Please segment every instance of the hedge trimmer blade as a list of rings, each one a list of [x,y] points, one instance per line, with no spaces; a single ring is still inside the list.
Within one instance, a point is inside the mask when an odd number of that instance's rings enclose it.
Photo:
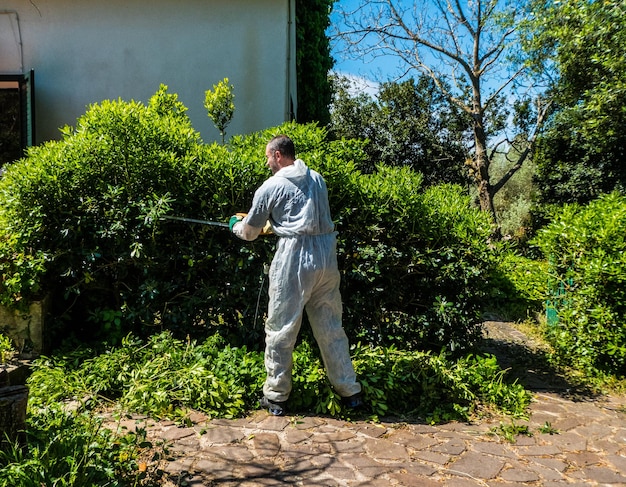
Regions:
[[[163,216],[160,220],[167,220],[180,221],[189,223],[193,223],[206,225],[213,226],[229,228],[229,224],[227,223],[215,221],[203,220],[190,218],[171,216]]]

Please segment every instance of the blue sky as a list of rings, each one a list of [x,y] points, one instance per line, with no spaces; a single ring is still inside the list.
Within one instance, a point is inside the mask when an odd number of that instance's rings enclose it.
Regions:
[[[373,94],[377,91],[377,82],[391,79],[395,79],[398,72],[398,59],[393,56],[380,57],[373,59],[352,58],[346,59],[340,50],[341,46],[331,39],[331,54],[335,61],[333,71],[339,74],[346,75],[355,80],[355,82],[363,84],[362,88],[367,91]],[[356,9],[363,0],[337,0],[330,18],[332,23],[335,24],[341,19],[336,10],[340,8],[344,10],[349,11]],[[413,4],[413,1],[406,1],[407,4]]]
[[[342,10],[352,12],[367,0],[336,0],[330,18],[331,26],[328,32],[331,38],[331,54],[335,61],[333,71],[340,74],[347,75],[357,80],[368,84],[362,88],[371,93],[376,93],[376,82],[385,81],[395,81],[412,77],[417,78],[421,74],[413,70],[405,72],[407,66],[395,55],[380,56],[375,58],[363,59],[355,57],[345,58],[341,44],[332,38],[333,33],[341,21],[341,16],[337,11]],[[428,13],[430,0],[395,0],[395,4],[400,7],[415,8]],[[501,81],[498,77],[497,68],[490,75],[483,78],[483,87],[486,91],[492,84],[494,89],[498,88]],[[449,66],[432,57],[432,65],[437,69],[448,70]],[[432,55],[425,48],[421,53],[422,59],[429,59]],[[369,4],[369,7],[376,8],[376,4]],[[461,4],[471,4],[462,0]],[[403,74],[403,78],[398,77]]]

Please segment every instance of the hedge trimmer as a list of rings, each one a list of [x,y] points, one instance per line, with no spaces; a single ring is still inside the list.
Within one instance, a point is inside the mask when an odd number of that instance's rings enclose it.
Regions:
[[[182,221],[182,222],[202,224],[205,225],[222,227],[229,228],[229,224],[224,222],[213,221],[182,217],[170,216],[164,216],[160,219],[165,220]]]
[[[191,218],[172,216],[162,216],[161,219],[162,220],[182,221],[183,222],[200,224],[212,226],[224,227],[230,229],[229,223],[214,221],[197,219]],[[263,228],[260,235],[269,235],[273,233],[271,225],[268,220]],[[243,219],[248,215],[245,213],[236,213],[236,215]]]

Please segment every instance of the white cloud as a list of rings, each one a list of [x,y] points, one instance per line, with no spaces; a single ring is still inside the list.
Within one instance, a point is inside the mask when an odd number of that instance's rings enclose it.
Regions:
[[[337,71],[332,73],[332,74],[346,78],[350,81],[352,87],[349,91],[351,95],[363,93],[367,94],[373,97],[377,96],[380,89],[380,83],[370,80],[362,76],[360,76],[350,73]]]

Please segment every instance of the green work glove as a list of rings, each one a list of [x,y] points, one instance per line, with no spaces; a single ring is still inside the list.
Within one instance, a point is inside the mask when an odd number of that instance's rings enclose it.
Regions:
[[[243,217],[242,217],[238,215],[232,215],[229,221],[229,228],[232,233],[233,229],[233,228],[236,223],[243,220]]]

